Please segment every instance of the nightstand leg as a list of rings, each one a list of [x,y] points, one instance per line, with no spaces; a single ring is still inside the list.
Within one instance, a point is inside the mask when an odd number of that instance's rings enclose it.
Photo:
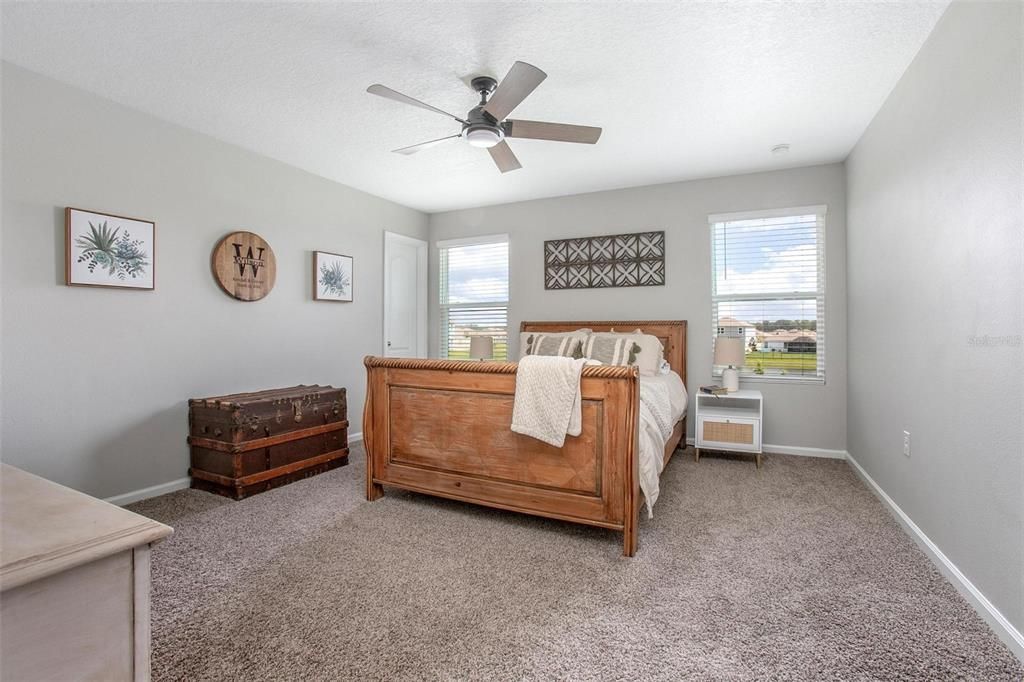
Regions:
[[[700,456],[700,449],[696,447],[695,448],[695,462],[699,462]]]
[[[761,465],[761,453],[757,453],[756,456],[756,468],[760,469]]]

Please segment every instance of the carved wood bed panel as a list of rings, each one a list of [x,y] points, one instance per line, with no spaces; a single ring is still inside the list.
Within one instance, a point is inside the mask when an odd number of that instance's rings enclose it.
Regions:
[[[369,356],[364,360],[369,373],[362,431],[367,458],[367,499],[379,499],[386,485],[484,505],[623,531],[625,556],[635,555],[641,496],[638,480],[638,445],[639,385],[635,367],[597,366],[584,368],[581,380],[583,432],[559,449],[510,430],[517,363],[385,358]],[[523,322],[521,331],[566,331],[584,327],[599,331],[632,331],[638,328],[661,339],[673,370],[686,380],[686,321],[582,322]],[[665,450],[666,463],[685,434],[685,418],[679,422]]]

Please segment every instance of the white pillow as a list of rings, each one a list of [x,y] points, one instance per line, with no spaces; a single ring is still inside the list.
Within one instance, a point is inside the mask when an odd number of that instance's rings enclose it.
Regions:
[[[662,366],[668,364],[664,354],[664,347],[660,340],[655,336],[643,333],[640,329],[635,329],[634,334],[642,337],[641,346],[650,351],[649,359],[652,355],[656,358],[653,365],[654,369],[645,375],[652,376],[661,372]],[[644,373],[643,366],[640,373]]]

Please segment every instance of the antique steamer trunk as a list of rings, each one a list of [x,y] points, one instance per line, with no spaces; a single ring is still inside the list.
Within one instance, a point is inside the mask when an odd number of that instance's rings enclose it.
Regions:
[[[190,472],[192,487],[239,499],[347,464],[349,452],[346,389],[329,386],[301,385],[288,388],[189,400],[189,418]]]

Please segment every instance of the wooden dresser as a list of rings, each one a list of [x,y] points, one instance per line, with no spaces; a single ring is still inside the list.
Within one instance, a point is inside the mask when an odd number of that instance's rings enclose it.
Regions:
[[[150,679],[150,545],[171,534],[172,528],[7,465],[0,465],[0,541],[0,679],[22,682],[38,680],[102,680],[106,682]]]

